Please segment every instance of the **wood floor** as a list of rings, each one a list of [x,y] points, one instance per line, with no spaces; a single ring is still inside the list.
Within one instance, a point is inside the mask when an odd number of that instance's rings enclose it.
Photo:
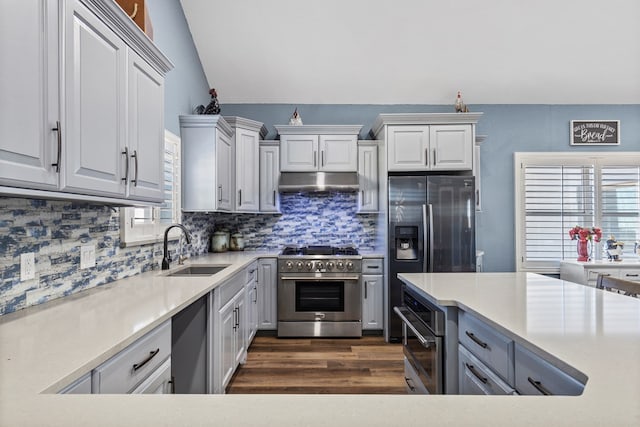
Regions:
[[[405,386],[402,348],[401,344],[387,344],[380,336],[369,336],[356,339],[280,339],[268,336],[257,336],[248,350],[247,362],[239,367],[226,390],[230,394],[291,394],[406,394]]]

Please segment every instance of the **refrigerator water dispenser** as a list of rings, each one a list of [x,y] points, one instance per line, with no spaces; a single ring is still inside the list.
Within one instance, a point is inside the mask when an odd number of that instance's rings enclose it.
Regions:
[[[396,260],[417,260],[418,256],[419,240],[418,227],[414,226],[397,226],[395,229],[395,238]]]

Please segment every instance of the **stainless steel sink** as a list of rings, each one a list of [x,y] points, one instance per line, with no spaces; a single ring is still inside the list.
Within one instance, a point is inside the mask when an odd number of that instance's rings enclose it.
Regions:
[[[192,265],[172,272],[166,275],[172,277],[182,276],[180,277],[191,276],[210,276],[215,274],[223,270],[230,265]]]

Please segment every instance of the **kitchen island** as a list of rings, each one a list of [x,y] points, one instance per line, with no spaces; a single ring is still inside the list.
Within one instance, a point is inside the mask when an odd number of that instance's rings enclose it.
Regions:
[[[439,306],[454,306],[475,313],[489,323],[517,336],[531,348],[536,348],[583,373],[588,378],[583,395],[557,397],[497,396],[261,395],[59,395],[53,393],[84,374],[215,287],[219,282],[261,256],[248,252],[224,259],[225,255],[209,255],[192,261],[199,263],[232,263],[228,270],[208,278],[170,278],[157,271],[122,280],[95,290],[0,318],[0,425],[21,426],[129,425],[142,426],[182,425],[186,426],[209,425],[381,426],[411,424],[512,426],[517,425],[599,425],[640,426],[640,366],[640,300],[533,274],[517,273],[479,273],[405,274],[401,277]]]

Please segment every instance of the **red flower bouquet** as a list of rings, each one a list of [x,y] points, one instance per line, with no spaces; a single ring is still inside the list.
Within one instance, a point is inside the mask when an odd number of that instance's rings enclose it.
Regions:
[[[569,230],[569,235],[572,241],[578,239],[577,248],[578,256],[577,261],[589,261],[589,252],[588,241],[600,242],[602,237],[602,231],[599,227],[585,228],[576,225],[575,227]]]

